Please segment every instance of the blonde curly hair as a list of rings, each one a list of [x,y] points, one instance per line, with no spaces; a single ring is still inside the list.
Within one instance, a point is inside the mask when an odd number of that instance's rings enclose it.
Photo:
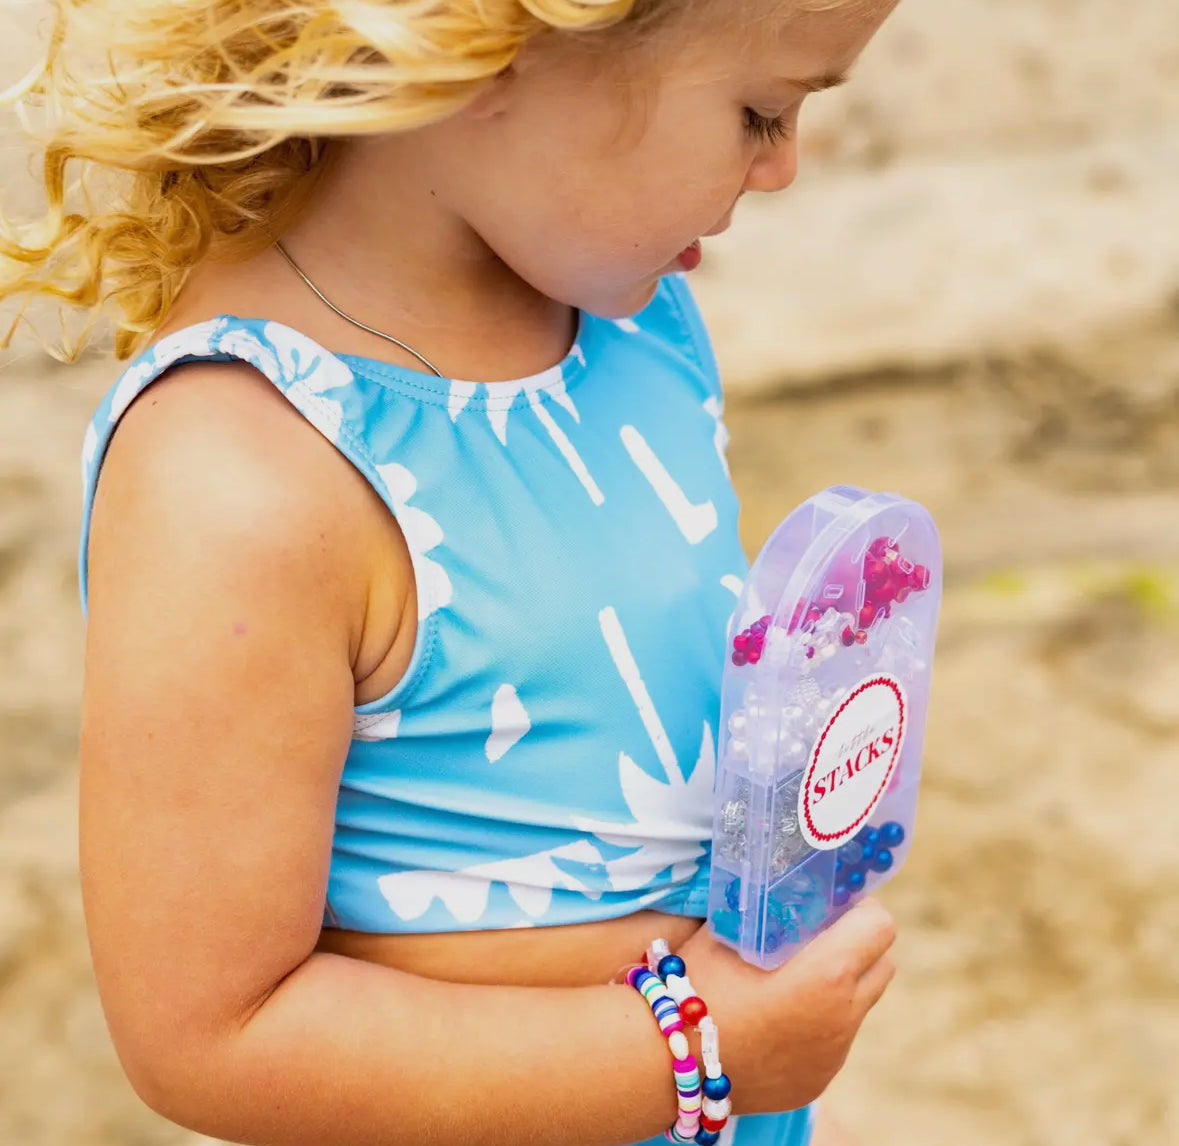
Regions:
[[[43,57],[27,77],[0,96],[0,103],[14,103],[26,128],[39,107],[49,120],[41,178],[47,208],[39,220],[19,227],[0,216],[0,301],[23,299],[0,348],[8,346],[32,298],[47,298],[87,316],[82,331],[49,351],[65,361],[75,361],[101,316],[113,322],[115,356],[130,358],[162,323],[192,268],[214,248],[220,258],[245,258],[271,245],[307,203],[326,164],[332,137],[413,129],[456,113],[510,63],[527,40],[543,32],[649,34],[670,11],[681,13],[708,0],[53,0],[54,20]],[[849,0],[795,0],[796,7],[834,9]],[[76,186],[67,188],[67,167],[76,161],[82,166]],[[78,197],[82,210],[67,210],[67,199]]]

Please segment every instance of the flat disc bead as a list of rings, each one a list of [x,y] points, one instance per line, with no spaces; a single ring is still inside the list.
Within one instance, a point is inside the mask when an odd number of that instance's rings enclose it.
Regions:
[[[650,1002],[664,998],[672,998],[657,976],[648,972],[646,978],[641,980],[636,984],[641,994]]]

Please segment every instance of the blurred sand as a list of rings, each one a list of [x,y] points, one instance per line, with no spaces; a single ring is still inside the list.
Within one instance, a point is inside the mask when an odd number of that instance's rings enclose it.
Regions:
[[[831,1098],[866,1143],[921,1146],[1173,1146],[1179,1142],[1179,651],[1179,226],[1179,11],[1171,1],[908,0],[852,87],[814,105],[808,173],[790,196],[748,206],[695,280],[734,391],[729,407],[734,475],[745,501],[744,534],[751,551],[797,500],[834,481],[894,489],[927,503],[939,522],[947,554],[947,584],[917,842],[909,865],[883,896],[901,919],[900,977],[864,1032]],[[93,991],[75,884],[75,762],[81,635],[76,599],[77,461],[83,425],[115,369],[97,357],[68,371],[22,351],[0,359],[0,1144],[19,1146],[191,1146],[200,1140],[144,1111],[118,1072]]]

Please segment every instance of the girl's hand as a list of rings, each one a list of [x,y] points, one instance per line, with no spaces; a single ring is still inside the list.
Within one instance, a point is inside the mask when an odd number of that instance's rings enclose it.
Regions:
[[[796,1109],[819,1097],[842,1066],[862,1022],[891,981],[896,969],[887,954],[895,939],[896,927],[889,913],[875,901],[865,899],[778,969],[768,973],[743,961],[734,951],[716,941],[704,926],[680,948],[692,981],[716,1018],[724,1069],[733,1081],[734,1113],[749,1114]]]

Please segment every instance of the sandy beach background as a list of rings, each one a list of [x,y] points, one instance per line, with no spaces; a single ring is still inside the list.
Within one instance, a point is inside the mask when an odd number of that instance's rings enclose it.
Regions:
[[[695,281],[730,387],[731,455],[751,551],[796,501],[835,481],[896,490],[926,503],[940,524],[947,557],[947,585],[916,845],[908,867],[882,895],[900,918],[899,979],[864,1031],[830,1098],[867,1145],[913,1146],[1175,1146],[1179,1141],[1179,271],[1179,11],[1173,0],[907,0],[849,88],[818,99],[805,117],[805,173],[790,194],[745,206],[731,233],[712,242]],[[163,1122],[140,1105],[121,1076],[102,1023],[88,963],[75,873],[76,734],[81,644],[75,573],[78,456],[85,419],[118,369],[99,355],[64,370],[24,342],[0,358],[0,1142],[6,1146],[195,1146],[206,1141]],[[39,6],[7,0],[0,7],[0,89],[20,73]],[[1,135],[0,170],[12,204],[22,202],[25,161],[12,135]]]

